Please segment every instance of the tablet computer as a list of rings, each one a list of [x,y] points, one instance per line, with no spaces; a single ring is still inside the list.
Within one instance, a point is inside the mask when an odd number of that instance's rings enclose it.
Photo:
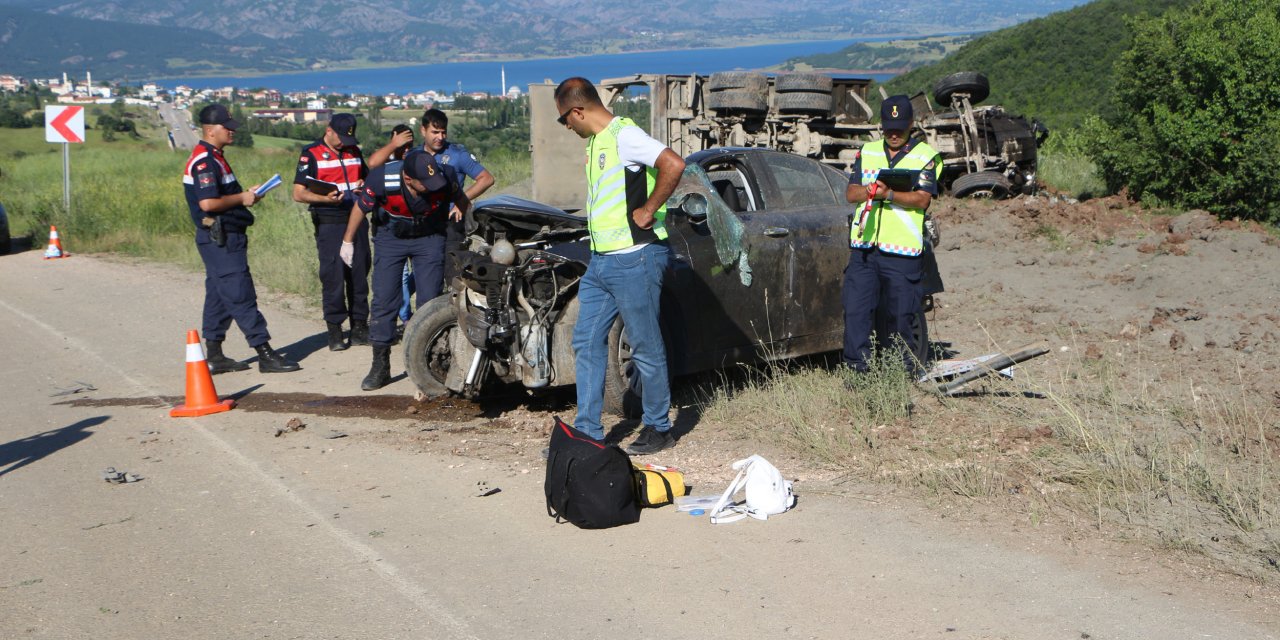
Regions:
[[[887,185],[891,190],[908,192],[914,190],[918,177],[919,171],[915,170],[899,169],[881,169],[877,175],[877,179]]]

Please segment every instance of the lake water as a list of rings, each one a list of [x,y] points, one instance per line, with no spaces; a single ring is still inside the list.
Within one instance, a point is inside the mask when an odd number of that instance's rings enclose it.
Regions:
[[[791,43],[737,47],[613,54],[564,58],[523,60],[500,62],[457,62],[359,70],[325,71],[286,74],[164,79],[157,83],[169,88],[182,84],[199,89],[232,86],[247,88],[267,87],[283,91],[317,90],[331,93],[398,94],[416,93],[432,89],[451,93],[455,91],[482,91],[498,94],[502,88],[502,71],[505,67],[507,87],[516,86],[527,92],[527,85],[550,79],[553,83],[574,75],[596,80],[631,75],[637,73],[702,74],[738,69],[758,69],[779,64],[792,57],[834,52],[856,42],[886,40],[890,38],[858,38],[845,40]],[[868,74],[864,76],[884,81],[893,74]]]

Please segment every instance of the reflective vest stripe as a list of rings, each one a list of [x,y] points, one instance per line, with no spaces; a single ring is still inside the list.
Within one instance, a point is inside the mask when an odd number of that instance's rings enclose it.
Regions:
[[[630,202],[630,198],[640,198],[638,186],[630,181],[644,180],[643,198],[652,193],[656,179],[656,169],[647,166],[639,173],[628,171],[618,155],[617,146],[617,135],[624,127],[636,125],[631,120],[619,117],[613,119],[605,129],[591,137],[588,143],[586,170],[588,193],[586,210],[592,250],[598,253],[622,250],[642,242],[667,239],[668,235],[664,223],[666,212],[665,202],[655,214],[655,222],[651,230],[633,229],[632,210],[644,202]],[[637,188],[628,189],[628,184]]]

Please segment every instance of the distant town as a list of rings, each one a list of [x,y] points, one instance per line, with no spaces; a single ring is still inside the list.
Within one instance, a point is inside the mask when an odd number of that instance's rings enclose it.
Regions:
[[[226,87],[202,89],[181,85],[169,89],[152,82],[138,86],[92,80],[92,72],[86,72],[81,81],[65,73],[59,78],[26,78],[10,74],[0,74],[0,92],[16,92],[28,87],[50,91],[60,104],[123,104],[155,107],[164,102],[185,109],[192,103],[229,102],[254,107],[251,117],[268,121],[301,123],[326,122],[335,109],[358,109],[375,105],[380,108],[394,110],[451,106],[459,97],[478,99],[502,98],[517,101],[523,94],[518,86],[505,87],[505,74],[503,79],[504,91],[497,95],[487,92],[448,93],[430,90],[404,95],[392,93],[380,95],[327,93],[317,91],[283,92],[267,87],[248,88]]]

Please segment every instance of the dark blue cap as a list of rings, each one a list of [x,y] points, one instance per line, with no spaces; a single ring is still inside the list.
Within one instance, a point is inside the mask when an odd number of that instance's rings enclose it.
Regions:
[[[356,124],[356,119],[354,115],[347,113],[339,113],[332,116],[328,125],[338,136],[343,146],[355,146],[359,143],[355,136]]]
[[[893,95],[885,99],[881,105],[881,128],[885,130],[910,130],[913,120],[913,109],[909,97],[905,95]]]
[[[447,180],[442,170],[436,161],[434,155],[424,151],[420,146],[409,152],[404,158],[403,171],[406,176],[413,178],[423,183],[428,191],[439,191],[447,186]]]
[[[230,130],[236,130],[240,124],[232,118],[225,105],[215,103],[204,107],[200,112],[198,118],[201,125],[221,125]]]

